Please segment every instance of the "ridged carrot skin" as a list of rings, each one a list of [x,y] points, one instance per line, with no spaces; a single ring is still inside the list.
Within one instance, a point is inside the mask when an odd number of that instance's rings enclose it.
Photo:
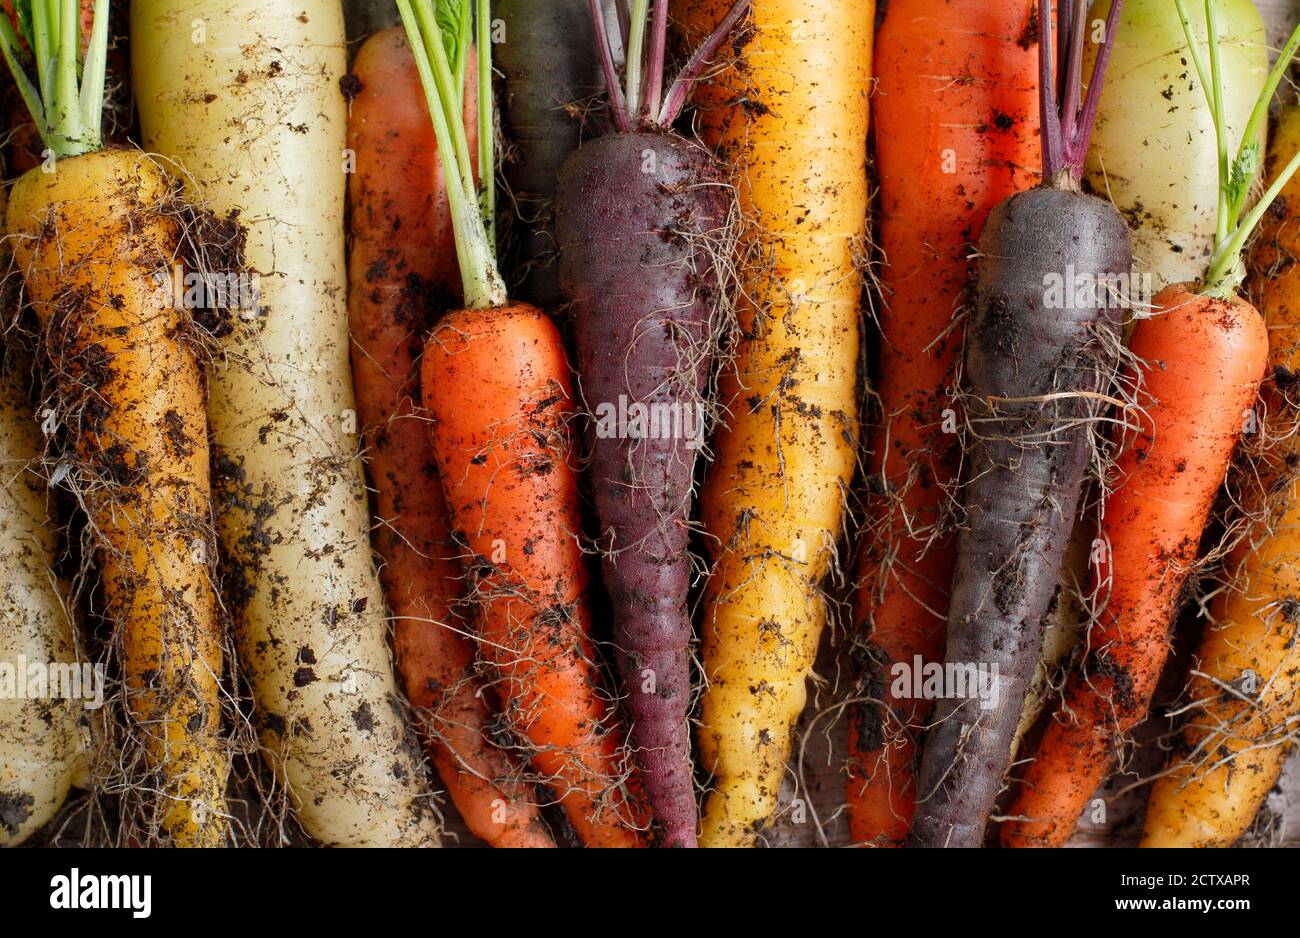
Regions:
[[[1264,224],[1252,262],[1256,280],[1253,292],[1269,330],[1271,376],[1263,393],[1270,445],[1242,468],[1263,491],[1250,507],[1260,514],[1226,565],[1226,586],[1216,597],[1194,663],[1203,676],[1193,676],[1185,697],[1196,705],[1188,711],[1184,734],[1188,750],[1176,752],[1167,773],[1152,786],[1141,845],[1145,847],[1229,847],[1245,834],[1269,791],[1274,787],[1291,748],[1300,707],[1300,609],[1295,604],[1300,595],[1300,490],[1296,474],[1300,442],[1295,434],[1297,390],[1295,375],[1300,374],[1300,257],[1300,178],[1291,178]],[[1300,107],[1288,104],[1279,114],[1269,155],[1270,179],[1300,150]],[[1241,696],[1224,690],[1230,684]]]
[[[922,698],[898,699],[891,694],[891,665],[942,659],[954,547],[944,507],[959,458],[955,418],[944,426],[962,331],[953,318],[967,297],[972,249],[994,204],[1036,183],[1039,152],[1037,13],[1034,0],[992,3],[978,0],[939,4],[926,0],[895,0],[889,4],[876,44],[876,86],[872,101],[874,125],[893,129],[877,136],[875,147],[880,209],[877,236],[885,263],[878,271],[884,300],[877,314],[881,332],[879,397],[883,422],[869,441],[870,505],[863,540],[855,614],[860,636],[856,658],[863,671],[858,693],[885,703],[859,706],[850,723],[848,815],[853,842],[900,846],[906,839],[915,807],[915,734],[931,705]]]
[[[556,201],[561,283],[571,300],[585,405],[595,416],[635,405],[649,410],[644,428],[620,427],[607,418],[591,433],[589,469],[600,527],[603,577],[613,611],[615,652],[623,683],[632,741],[662,847],[696,847],[697,807],[690,755],[691,663],[692,622],[688,602],[692,573],[689,539],[696,459],[707,431],[705,399],[717,340],[715,314],[719,301],[714,255],[724,240],[731,190],[720,182],[711,154],[698,145],[667,133],[612,133],[587,143],[564,165]],[[655,171],[646,172],[650,153]]]
[[[1087,657],[1065,687],[1063,704],[1048,727],[1008,815],[1026,820],[1008,821],[1000,830],[1003,846],[1061,846],[1070,835],[1088,800],[1111,768],[1119,738],[1144,719],[1169,649],[1171,624],[1178,597],[1197,554],[1202,533],[1264,373],[1269,339],[1263,321],[1252,305],[1203,297],[1187,286],[1173,284],[1155,296],[1153,315],[1137,323],[1129,347],[1139,361],[1137,431],[1124,437],[1104,504],[1100,538],[1104,544],[1094,590],[1104,604],[1086,639]]]
[[[349,146],[357,160],[350,181],[350,313],[353,375],[377,517],[371,541],[384,561],[380,573],[393,618],[393,642],[397,666],[435,766],[453,802],[472,833],[496,847],[554,846],[538,812],[532,786],[522,781],[520,766],[491,739],[494,697],[474,672],[476,649],[453,607],[463,594],[462,570],[449,532],[445,500],[436,479],[426,413],[421,404],[418,363],[424,336],[439,313],[460,304],[450,298],[460,289],[452,228],[435,138],[422,87],[404,30],[399,27],[376,33],[359,50],[351,68],[356,80],[349,115]],[[471,148],[476,145],[474,71],[471,64],[467,79],[465,125]]]
[[[56,173],[31,170],[14,185],[5,223],[28,296],[44,329],[44,352],[53,376],[60,422],[72,432],[81,469],[74,479],[98,536],[96,552],[106,610],[120,644],[134,734],[157,778],[154,813],[137,837],[151,838],[155,825],[174,846],[221,846],[228,834],[225,794],[228,761],[221,719],[222,631],[217,615],[210,563],[214,556],[205,386],[187,315],[157,283],[169,282],[180,235],[173,213],[163,212],[172,184],[153,159],[134,149],[110,149],[59,160]]]
[[[727,46],[717,74],[696,89],[701,137],[716,149],[737,191],[748,229],[744,234],[746,298],[738,310],[741,333],[735,363],[723,370],[719,400],[731,412],[713,442],[717,458],[701,495],[701,514],[714,559],[701,624],[705,681],[699,738],[701,764],[714,783],[704,809],[701,846],[750,846],[778,806],[779,792],[827,612],[821,584],[836,564],[848,489],[857,461],[861,270],[867,210],[866,146],[875,4],[869,0],[755,0],[749,18]],[[690,38],[703,37],[732,5],[725,0],[705,0],[682,10]]]
[[[464,544],[468,596],[477,606],[471,625],[478,633],[480,653],[494,668],[507,724],[520,743],[532,747],[531,762],[552,788],[581,840],[590,847],[641,846],[641,837],[630,825],[640,822],[622,784],[621,734],[613,723],[594,662],[586,567],[580,543],[579,497],[571,426],[577,405],[559,331],[544,313],[523,303],[496,308],[456,310],[444,317],[426,341],[421,368],[424,402],[430,417],[434,454],[454,534]]]

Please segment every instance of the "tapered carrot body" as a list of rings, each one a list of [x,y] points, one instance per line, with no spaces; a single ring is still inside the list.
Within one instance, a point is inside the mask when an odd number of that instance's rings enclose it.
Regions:
[[[867,203],[866,148],[874,2],[755,0],[746,24],[728,45],[734,60],[696,90],[702,139],[717,150],[735,185],[749,229],[744,233],[746,298],[738,310],[741,334],[734,364],[724,369],[718,395],[731,414],[715,438],[716,460],[701,495],[701,513],[714,561],[701,623],[705,679],[699,742],[702,765],[715,787],[705,804],[701,846],[749,845],[777,806],[795,725],[807,699],[806,683],[828,613],[821,584],[836,562],[847,489],[856,465],[860,292]],[[682,10],[691,34],[707,34],[731,5],[723,0],[705,0]]]
[[[596,417],[589,464],[600,527],[602,570],[614,617],[614,641],[634,748],[662,846],[696,846],[697,808],[690,756],[691,660],[692,625],[688,597],[692,577],[688,521],[694,493],[694,462],[706,435],[705,397],[712,368],[719,297],[714,260],[727,222],[731,190],[719,181],[712,157],[704,148],[667,133],[618,133],[586,143],[564,166],[556,203],[561,283],[573,303],[574,330],[586,406]],[[619,426],[616,413],[630,407],[647,409],[643,426]],[[647,154],[653,154],[655,171],[647,174]]]
[[[1226,584],[1211,607],[1212,615],[1193,661],[1196,670],[1187,693],[1189,704],[1184,732],[1188,750],[1177,753],[1168,773],[1157,779],[1151,791],[1141,846],[1230,846],[1246,832],[1264,799],[1277,780],[1293,740],[1300,703],[1300,642],[1297,635],[1300,591],[1300,493],[1297,489],[1296,376],[1300,371],[1300,245],[1296,206],[1300,204],[1300,181],[1293,177],[1265,223],[1254,257],[1259,305],[1269,329],[1271,378],[1264,387],[1269,445],[1242,469],[1257,476],[1264,489],[1254,507],[1252,526],[1228,562]],[[1272,178],[1300,149],[1300,106],[1284,106],[1277,122],[1269,157]]]
[[[426,342],[421,369],[424,399],[431,421],[434,454],[453,529],[467,553],[467,588],[478,609],[471,626],[478,632],[480,653],[501,677],[497,689],[510,730],[532,749],[531,761],[555,792],[582,841],[589,846],[636,847],[641,839],[629,825],[634,815],[621,783],[620,737],[610,718],[593,658],[585,562],[579,542],[578,494],[570,427],[576,405],[562,343],[554,324],[535,307],[518,304],[504,307],[454,311],[440,322]]]
[[[1019,819],[1004,824],[1000,837],[1006,846],[1056,846],[1066,841],[1089,798],[1110,769],[1118,735],[1131,731],[1145,716],[1168,651],[1172,619],[1177,599],[1197,554],[1200,537],[1263,375],[1269,340],[1262,319],[1251,305],[1202,297],[1185,286],[1172,285],[1155,297],[1153,317],[1139,321],[1129,346],[1139,361],[1137,430],[1125,436],[1103,512],[1096,591],[1103,606],[1086,639],[1087,657],[1066,686],[1062,707],[1048,727],[1009,815]]]
[[[877,239],[885,262],[879,273],[882,288],[879,397],[883,421],[870,442],[871,502],[860,563],[856,614],[860,629],[861,694],[879,701],[859,706],[850,724],[849,822],[853,841],[899,845],[906,837],[915,805],[914,762],[916,724],[930,711],[928,700],[892,696],[891,666],[942,658],[954,544],[945,527],[947,491],[959,458],[949,389],[962,334],[953,317],[966,298],[971,252],[990,209],[1004,198],[1035,183],[1039,163],[1037,17],[1034,1],[988,3],[978,0],[940,5],[924,0],[898,0],[889,5],[876,44],[875,124],[892,130],[875,139],[880,211]]]
[[[150,158],[136,150],[111,149],[60,160],[55,174],[33,169],[19,180],[9,202],[6,224],[29,298],[45,330],[45,352],[54,376],[60,419],[72,432],[81,466],[75,479],[98,537],[97,555],[106,610],[120,638],[130,712],[150,770],[157,775],[154,822],[177,846],[216,846],[225,842],[227,753],[221,734],[222,633],[217,618],[209,564],[214,555],[203,378],[185,314],[158,284],[168,282],[180,235],[173,217],[159,211],[171,194],[170,182]]]
[[[980,241],[974,307],[966,339],[965,378],[969,388],[964,410],[970,429],[969,475],[963,486],[964,519],[959,532],[945,651],[945,666],[983,668],[988,678],[982,693],[953,690],[936,704],[918,775],[918,805],[910,840],[915,846],[976,847],[983,843],[985,826],[1001,787],[1028,686],[1040,659],[1043,636],[1077,512],[1089,457],[1088,426],[1094,415],[1094,395],[1105,387],[1122,312],[1103,298],[1077,292],[1049,301],[1045,285],[1053,274],[1072,269],[1093,282],[1128,272],[1131,262],[1125,224],[1109,204],[1068,189],[1043,186],[1010,197],[992,211]]]
[[[353,341],[352,368],[378,518],[372,540],[384,563],[380,573],[393,617],[393,645],[409,701],[417,711],[432,760],[470,832],[496,846],[552,846],[552,841],[539,816],[531,786],[520,781],[520,766],[491,740],[492,696],[474,674],[475,649],[452,607],[462,597],[462,571],[450,536],[441,486],[437,485],[426,415],[420,401],[419,364],[423,338],[438,313],[457,304],[449,299],[459,287],[454,241],[435,140],[415,62],[403,29],[392,28],[373,35],[359,50],[351,70],[357,81],[349,117],[349,146],[358,161],[350,182],[351,234],[349,307]],[[474,94],[466,91],[466,132],[475,141]]]

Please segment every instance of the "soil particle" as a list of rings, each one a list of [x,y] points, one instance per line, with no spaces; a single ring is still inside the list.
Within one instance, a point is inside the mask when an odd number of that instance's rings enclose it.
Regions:
[[[375,725],[373,713],[371,708],[369,702],[363,702],[352,712],[352,718],[354,723],[358,729],[367,732],[373,731]]]
[[[1028,50],[1038,44],[1040,36],[1040,24],[1037,6],[1032,6],[1025,26],[1016,42],[1024,50]]]
[[[9,835],[16,835],[19,829],[30,817],[35,803],[33,797],[29,794],[18,792],[0,792],[0,827],[4,828]]]

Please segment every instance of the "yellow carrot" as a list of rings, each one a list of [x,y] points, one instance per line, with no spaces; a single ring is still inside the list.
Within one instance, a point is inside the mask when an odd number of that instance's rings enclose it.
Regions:
[[[729,168],[747,219],[746,302],[739,311],[741,336],[736,362],[724,370],[720,393],[731,414],[715,443],[717,457],[700,502],[714,557],[702,624],[705,682],[699,741],[701,758],[714,783],[702,820],[701,846],[749,845],[775,809],[790,752],[792,731],[806,701],[805,685],[828,613],[821,585],[836,562],[847,488],[854,470],[858,425],[856,401],[861,284],[858,257],[864,246],[867,194],[865,165],[874,2],[864,0],[755,0],[747,23],[729,45],[736,60],[697,91],[702,135]],[[691,32],[704,36],[731,6],[726,0],[703,0],[684,12]]]

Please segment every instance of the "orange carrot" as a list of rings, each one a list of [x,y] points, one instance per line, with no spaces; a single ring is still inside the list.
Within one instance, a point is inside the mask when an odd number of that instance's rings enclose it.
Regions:
[[[455,534],[469,557],[466,570],[481,654],[499,674],[506,721],[517,740],[532,746],[531,763],[545,776],[582,841],[589,846],[639,847],[640,812],[634,813],[621,780],[621,734],[612,727],[593,658],[585,563],[579,541],[579,501],[571,424],[576,411],[568,361],[557,328],[539,309],[509,302],[498,271],[491,226],[494,210],[491,86],[483,84],[478,100],[478,164],[483,192],[476,183],[463,123],[463,69],[472,26],[477,26],[479,74],[491,72],[489,0],[477,0],[472,25],[468,16],[453,33],[438,20],[431,0],[397,0],[424,88],[443,166],[466,307],[447,314],[425,343],[421,372],[423,398],[431,421],[434,459]]]
[[[877,85],[873,98],[876,126],[894,128],[875,141],[881,205],[879,239],[884,258],[879,385],[883,421],[871,444],[872,510],[859,572],[857,616],[860,626],[861,694],[873,699],[859,707],[850,725],[849,821],[853,841],[897,845],[905,841],[915,807],[914,760],[916,724],[929,714],[929,702],[919,698],[899,699],[890,694],[890,666],[942,659],[954,544],[944,526],[944,486],[953,476],[957,458],[955,428],[943,429],[944,410],[952,406],[948,390],[961,337],[952,317],[965,298],[971,250],[993,205],[1034,183],[1039,160],[1037,14],[1033,0],[992,4],[976,0],[937,5],[927,0],[897,0],[889,5],[877,42]]]
[[[475,653],[451,607],[461,596],[461,570],[452,547],[441,488],[432,482],[435,470],[419,388],[418,360],[421,338],[432,322],[436,299],[460,293],[452,228],[432,129],[415,61],[402,28],[392,28],[373,35],[356,55],[348,142],[358,161],[351,182],[350,318],[353,336],[352,367],[378,518],[372,541],[385,563],[380,572],[394,620],[393,643],[408,698],[419,715],[431,758],[451,798],[472,833],[495,846],[545,847],[554,845],[538,813],[531,786],[519,780],[520,766],[491,740],[492,698],[473,673]],[[465,120],[471,146],[476,141],[474,71],[467,68]]]
[[[1300,710],[1300,648],[1295,599],[1300,593],[1300,437],[1296,433],[1296,375],[1300,373],[1300,232],[1300,178],[1291,177],[1257,241],[1251,270],[1256,276],[1253,293],[1269,327],[1272,377],[1261,390],[1267,416],[1266,442],[1235,465],[1251,523],[1225,565],[1223,588],[1216,593],[1186,692],[1184,743],[1151,789],[1141,847],[1229,847],[1246,833],[1280,774],[1290,751]],[[1284,104],[1269,140],[1269,179],[1300,151],[1300,105]]]
[[[597,673],[592,657],[585,562],[576,536],[579,529],[577,479],[569,427],[576,411],[562,340],[548,317],[529,305],[453,311],[440,323],[426,345],[422,369],[425,401],[432,418],[434,448],[454,527],[472,557],[469,586],[480,605],[476,624],[482,654],[498,669],[510,727],[533,744],[532,764],[546,776],[583,842],[592,846],[633,846],[638,838],[623,825],[627,812],[611,772],[619,740],[606,724],[606,706],[596,689]]]

